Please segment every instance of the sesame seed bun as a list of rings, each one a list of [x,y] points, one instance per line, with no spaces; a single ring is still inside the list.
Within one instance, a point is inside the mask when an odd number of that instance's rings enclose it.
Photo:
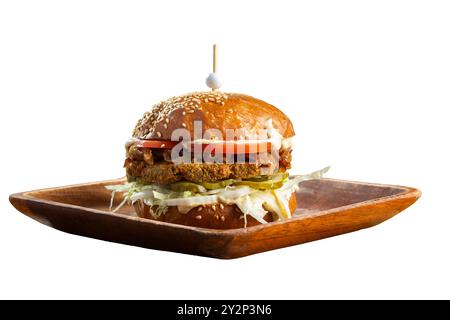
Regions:
[[[186,225],[196,227],[216,229],[230,229],[243,228],[245,223],[241,210],[235,205],[228,205],[220,204],[201,206],[196,207],[185,213],[178,212],[178,207],[174,206],[170,206],[166,212],[156,219],[151,213],[151,210],[156,210],[157,206],[150,207],[140,200],[134,203],[135,210],[138,216],[143,218],[165,222]],[[295,194],[292,194],[289,201],[289,207],[292,214],[293,214],[297,207]],[[258,225],[261,224],[249,215],[247,215],[247,227]],[[273,222],[273,214],[269,211],[264,218],[267,222]]]
[[[190,131],[191,137],[194,137],[194,121],[198,120],[202,121],[202,134],[208,129],[216,129],[221,132],[223,140],[226,140],[225,129],[245,129],[252,133],[260,129],[266,129],[267,120],[271,119],[273,127],[286,139],[295,135],[292,123],[284,113],[275,107],[261,100],[243,94],[227,93],[216,91],[208,92],[197,92],[171,98],[157,104],[139,120],[133,132],[133,138],[152,140],[171,140],[171,135],[174,130],[180,128],[185,128]]]

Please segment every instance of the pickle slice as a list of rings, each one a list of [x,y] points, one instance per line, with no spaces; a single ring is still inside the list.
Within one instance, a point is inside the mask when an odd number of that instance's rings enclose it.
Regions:
[[[270,176],[265,176],[269,179],[261,180],[257,181],[264,176],[254,177],[257,179],[255,182],[254,178],[246,180],[239,181],[235,181],[234,184],[237,185],[246,185],[251,187],[255,189],[265,190],[270,189],[277,189],[281,187],[283,187],[282,186],[289,175],[287,172],[283,172],[285,173],[281,173]]]
[[[228,180],[224,180],[216,182],[202,182],[201,185],[205,188],[209,190],[219,189],[224,188],[229,185],[233,184],[234,180],[232,179],[226,179]]]
[[[170,185],[170,188],[174,191],[183,192],[188,191],[196,193],[201,192],[205,192],[206,190],[204,186],[190,182],[184,181],[179,181],[181,182],[176,182]]]
[[[289,177],[289,174],[286,172],[282,172],[284,173],[280,173],[272,175],[261,176],[257,176],[247,179],[249,181],[253,181],[258,182],[270,180],[279,180],[277,179],[283,180]]]
[[[251,187],[255,189],[265,190],[270,189],[276,189],[280,188],[283,184],[283,180],[276,180],[258,181],[260,182],[256,181],[242,180],[244,181],[237,181],[233,183],[236,185],[246,185]]]
[[[271,176],[256,176],[249,178],[246,180],[251,181],[258,182],[270,180],[273,177]]]

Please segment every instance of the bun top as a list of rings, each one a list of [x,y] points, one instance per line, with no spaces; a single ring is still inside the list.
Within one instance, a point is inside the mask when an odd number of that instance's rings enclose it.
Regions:
[[[184,128],[190,131],[191,137],[194,137],[194,121],[202,121],[202,134],[209,129],[216,129],[220,131],[224,140],[226,140],[226,128],[235,130],[245,128],[246,132],[255,133],[261,129],[276,129],[283,138],[288,138],[294,136],[294,130],[291,122],[285,114],[274,106],[263,101],[243,94],[227,93],[215,91],[197,92],[171,98],[154,105],[150,111],[145,113],[135,126],[133,133],[133,138],[152,140],[171,140],[171,134],[175,129]]]

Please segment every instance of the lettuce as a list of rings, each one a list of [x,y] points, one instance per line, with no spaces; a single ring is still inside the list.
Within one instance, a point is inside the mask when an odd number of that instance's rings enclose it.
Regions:
[[[278,220],[282,220],[291,218],[291,213],[289,209],[289,200],[292,193],[298,190],[299,184],[303,181],[315,179],[320,179],[331,167],[327,167],[320,170],[304,175],[299,175],[292,178],[284,179],[281,186],[275,189],[269,189],[265,190],[255,189],[248,185],[230,186],[214,190],[209,190],[204,192],[182,191],[174,191],[166,187],[154,184],[144,184],[133,182],[124,184],[104,186],[112,192],[110,206],[111,212],[116,212],[127,203],[132,204],[137,201],[141,201],[150,206],[159,206],[152,214],[156,218],[165,213],[169,206],[177,206],[180,212],[186,213],[191,209],[198,206],[218,203],[231,204],[235,204],[242,212],[246,227],[247,221],[247,215],[249,215],[262,224],[266,223],[264,216],[270,211],[276,214]],[[118,192],[123,194],[123,201],[112,211],[115,194]]]

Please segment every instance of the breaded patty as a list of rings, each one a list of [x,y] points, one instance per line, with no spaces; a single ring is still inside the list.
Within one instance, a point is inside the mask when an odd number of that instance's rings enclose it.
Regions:
[[[286,150],[280,151],[280,157],[277,159],[269,153],[261,154],[258,160],[254,163],[235,163],[231,164],[223,163],[193,163],[175,164],[170,161],[170,150],[141,149],[131,146],[127,151],[127,158],[124,165],[126,169],[127,177],[129,181],[139,181],[143,183],[169,184],[179,181],[189,181],[197,183],[206,182],[214,182],[226,179],[246,179],[261,175],[269,175],[279,172],[283,172],[290,167],[291,154],[290,150]]]

